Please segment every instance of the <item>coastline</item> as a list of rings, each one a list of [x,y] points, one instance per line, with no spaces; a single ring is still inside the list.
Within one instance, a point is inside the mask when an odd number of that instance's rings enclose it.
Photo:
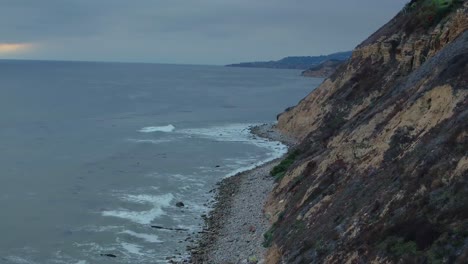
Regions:
[[[242,172],[222,180],[216,186],[213,208],[205,218],[205,227],[195,239],[194,244],[187,247],[191,259],[181,262],[172,263],[262,263],[266,250],[262,245],[264,233],[270,228],[270,224],[263,210],[264,205],[275,184],[274,179],[269,175],[270,170],[280,162],[282,157],[261,165],[253,169]],[[296,145],[296,141],[279,133],[272,124],[264,124],[250,128],[252,134],[275,141],[279,141],[291,148]]]

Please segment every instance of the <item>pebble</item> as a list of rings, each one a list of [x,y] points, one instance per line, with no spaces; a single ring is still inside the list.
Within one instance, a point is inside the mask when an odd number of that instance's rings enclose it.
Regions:
[[[266,250],[262,245],[263,235],[271,227],[268,218],[263,209],[268,196],[274,186],[274,180],[269,174],[272,168],[279,163],[279,159],[263,165],[254,169],[223,180],[217,184],[218,189],[210,191],[217,194],[216,202],[213,211],[207,216],[203,216],[208,226],[210,233],[204,233],[197,245],[202,245],[203,252],[199,252],[200,247],[192,253],[192,262],[197,263],[264,263],[264,259],[257,256],[265,256]],[[259,136],[281,141],[290,146],[294,146],[296,142],[281,135],[269,125],[264,125],[252,128],[252,132]]]

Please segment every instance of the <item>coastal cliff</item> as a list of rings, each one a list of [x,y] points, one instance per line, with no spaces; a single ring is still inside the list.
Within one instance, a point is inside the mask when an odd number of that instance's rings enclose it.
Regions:
[[[269,247],[267,263],[467,263],[468,259],[468,57],[468,3],[464,1],[413,0],[395,17],[356,48],[349,60],[297,105],[279,115],[277,128],[283,133],[301,141],[296,151],[289,156],[287,170],[276,175],[278,184],[270,195],[265,209],[273,226],[265,235],[265,245]]]
[[[301,75],[307,77],[326,78],[331,76],[341,64],[345,63],[345,61],[335,60],[328,60],[314,67],[312,67],[302,72]]]

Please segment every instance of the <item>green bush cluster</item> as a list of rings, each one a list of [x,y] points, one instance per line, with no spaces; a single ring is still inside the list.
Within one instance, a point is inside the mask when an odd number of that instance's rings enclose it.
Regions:
[[[442,235],[431,247],[426,254],[428,258],[430,264],[437,264],[448,263],[450,258],[454,256],[464,247],[465,241],[468,237],[468,232],[466,226],[461,226],[459,230],[455,229]]]
[[[389,237],[379,244],[379,248],[388,252],[396,256],[410,255],[414,255],[418,253],[418,251],[417,244],[413,241],[405,241],[405,239],[401,237],[391,236]]]
[[[296,159],[299,155],[300,154],[298,150],[292,151],[289,155],[270,171],[270,175],[276,178],[277,181],[281,180],[284,176],[288,168],[294,163]]]
[[[262,244],[263,247],[267,248],[271,246],[273,241],[273,236],[274,230],[275,229],[271,228],[262,236],[264,236],[264,240]]]
[[[414,241],[402,242],[404,241],[399,241],[399,242],[394,244],[390,249],[391,250],[389,251],[398,256],[401,256],[407,254],[416,254],[418,250],[417,251],[417,246],[415,242]]]
[[[403,11],[407,14],[416,14],[417,19],[421,22],[424,27],[428,28],[438,23],[449,13],[460,6],[464,2],[461,0],[425,0],[418,2],[412,1],[406,5]]]

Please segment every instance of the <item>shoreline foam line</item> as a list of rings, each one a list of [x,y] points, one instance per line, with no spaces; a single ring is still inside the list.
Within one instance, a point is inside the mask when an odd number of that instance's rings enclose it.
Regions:
[[[205,220],[206,230],[208,232],[202,234],[191,248],[194,250],[188,252],[190,260],[194,263],[203,263],[207,262],[220,263],[220,259],[227,260],[226,256],[229,256],[233,261],[236,257],[249,256],[253,252],[249,250],[254,248],[256,257],[263,256],[265,248],[260,244],[263,235],[270,227],[262,210],[265,201],[267,197],[274,185],[274,181],[272,177],[260,177],[268,175],[272,167],[279,163],[279,160],[275,160],[261,164],[262,161],[257,162],[255,165],[260,164],[251,170],[247,170],[221,180],[217,188],[214,206]],[[286,145],[286,150],[290,147],[294,146],[293,142],[278,136],[276,131],[269,125],[253,128],[250,133],[258,137],[268,139],[274,143],[281,141],[283,145]],[[252,233],[249,229],[245,228],[245,217],[247,213],[250,224],[256,228],[256,232]],[[254,206],[260,206],[255,212],[259,213],[253,216],[251,212],[243,212],[245,208],[251,208]],[[238,250],[248,244],[248,250],[243,249],[240,256]],[[252,235],[257,236],[258,243],[253,243]],[[233,240],[226,240],[225,237],[236,238]],[[226,229],[228,222],[232,224]],[[235,249],[233,253],[228,248]],[[239,258],[232,262],[240,261]],[[234,230],[233,232],[225,231],[227,230]],[[266,191],[259,191],[261,189]]]
[[[240,124],[231,124],[223,126],[215,126],[207,128],[195,128],[178,130],[177,133],[201,137],[218,141],[233,142],[241,142],[254,145],[261,148],[267,149],[269,153],[267,158],[258,161],[251,165],[240,167],[225,175],[224,178],[231,177],[235,175],[255,168],[279,158],[283,157],[288,152],[288,146],[279,141],[269,139],[252,133],[250,128],[263,125],[259,123]]]

